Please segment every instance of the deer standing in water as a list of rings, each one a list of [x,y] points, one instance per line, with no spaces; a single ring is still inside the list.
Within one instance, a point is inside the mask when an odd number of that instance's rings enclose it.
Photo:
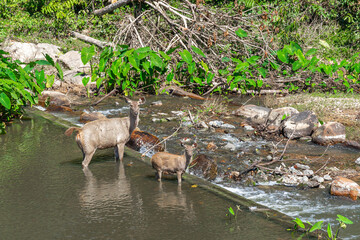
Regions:
[[[182,179],[182,175],[185,171],[189,164],[191,160],[193,155],[193,151],[197,146],[196,142],[192,145],[186,145],[182,143],[181,145],[185,148],[185,154],[183,155],[178,155],[165,152],[159,152],[153,155],[151,159],[151,162],[152,166],[157,172],[158,181],[161,181],[162,173],[169,174],[177,174],[178,184],[181,184]]]
[[[115,147],[115,160],[123,160],[124,148],[125,144],[129,141],[132,132],[137,126],[139,121],[140,105],[146,102],[144,97],[143,97],[136,101],[132,101],[125,97],[126,102],[130,104],[130,113],[129,117],[118,118],[102,119],[93,121],[86,124],[81,128],[71,127],[65,131],[65,135],[70,136],[74,130],[78,132],[75,139],[80,149],[82,150],[83,156],[82,166],[87,168],[97,148],[98,149],[103,149]]]

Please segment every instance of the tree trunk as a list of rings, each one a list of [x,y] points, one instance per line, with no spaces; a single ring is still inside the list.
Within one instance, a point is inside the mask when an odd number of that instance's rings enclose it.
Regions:
[[[120,0],[115,3],[109,5],[101,9],[96,10],[94,11],[94,15],[99,16],[101,16],[107,13],[111,12],[120,7],[128,4],[134,1],[132,0]]]

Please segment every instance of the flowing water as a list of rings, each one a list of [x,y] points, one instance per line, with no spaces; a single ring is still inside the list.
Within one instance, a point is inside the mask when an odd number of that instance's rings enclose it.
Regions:
[[[288,239],[292,237],[285,227],[245,210],[237,213],[237,220],[226,217],[227,207],[234,206],[234,203],[211,192],[192,186],[186,181],[179,187],[176,181],[164,180],[161,184],[155,180],[153,171],[150,166],[135,158],[129,153],[125,155],[123,163],[115,163],[113,150],[97,151],[89,169],[83,171],[81,165],[81,154],[73,139],[63,135],[65,128],[35,115],[31,120],[25,120],[18,122],[7,128],[8,134],[0,136],[0,238],[12,240],[21,239],[163,239]]]
[[[123,234],[131,239],[151,239],[160,236],[177,239],[181,236],[193,239],[235,239],[289,239],[282,229],[243,211],[246,216],[237,217],[241,224],[235,224],[224,219],[228,202],[212,194],[190,186],[185,182],[179,190],[175,181],[164,181],[160,186],[154,179],[154,172],[147,166],[129,156],[125,158],[124,165],[114,166],[112,150],[98,151],[89,167],[89,172],[81,172],[81,153],[72,137],[63,136],[64,129],[50,124],[37,118],[36,121],[24,122],[21,126],[13,125],[14,133],[0,136],[7,154],[0,156],[0,164],[4,165],[5,172],[1,177],[3,183],[6,178],[6,185],[2,184],[1,193],[6,189],[5,200],[1,201],[0,210],[4,212],[1,223],[8,219],[5,229],[9,229],[8,234],[15,232],[20,235],[33,230],[46,238],[99,238],[103,234],[105,239],[113,239]],[[169,152],[181,154],[182,150],[179,140],[186,137],[197,141],[199,146],[197,153],[209,155],[216,159],[219,169],[219,176],[213,183],[237,194],[293,217],[298,217],[304,221],[316,222],[321,220],[336,226],[336,215],[340,214],[352,220],[354,224],[341,231],[340,236],[346,239],[360,239],[360,204],[346,198],[330,196],[328,188],[302,190],[298,188],[279,186],[272,182],[259,183],[255,186],[248,186],[240,182],[231,181],[223,175],[230,171],[243,169],[261,154],[267,154],[272,143],[250,134],[240,126],[241,120],[230,116],[226,116],[221,119],[237,128],[233,129],[220,129],[201,131],[187,126],[186,119],[177,135],[167,141],[166,147]],[[181,118],[165,122],[154,122],[153,119],[174,119],[184,107],[201,105],[202,101],[165,96],[150,96],[142,107],[139,127],[143,130],[152,133],[161,139],[170,135],[177,129]],[[331,147],[324,153],[325,148],[311,143],[298,143],[289,145],[287,153],[292,155],[329,157],[336,161],[346,158],[355,160],[359,155],[358,151],[339,146]],[[100,111],[109,117],[126,116],[129,109],[121,99],[110,98],[96,107],[76,107],[86,111]],[[78,114],[68,113],[52,113],[57,116],[80,126]],[[206,144],[214,141],[219,148],[214,152],[206,151]],[[234,99],[234,104],[229,108],[236,109],[243,99]],[[163,106],[151,106],[153,101],[162,101]],[[18,134],[14,139],[5,139]],[[19,226],[18,221],[27,223]],[[280,150],[285,146],[279,144]],[[27,131],[22,130],[26,125]],[[268,230],[273,234],[267,235]],[[29,153],[34,156],[30,158]]]

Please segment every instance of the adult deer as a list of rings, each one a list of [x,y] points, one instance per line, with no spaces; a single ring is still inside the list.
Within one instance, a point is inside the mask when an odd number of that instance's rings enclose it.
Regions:
[[[140,105],[146,102],[144,96],[137,101],[136,101],[132,101],[128,98],[124,98],[130,107],[130,113],[129,117],[118,118],[102,119],[93,121],[86,124],[81,128],[71,127],[65,131],[65,135],[70,136],[74,130],[78,132],[75,139],[80,149],[82,150],[83,156],[82,166],[87,168],[97,148],[98,149],[103,149],[115,147],[115,160],[123,160],[124,148],[125,144],[129,141],[132,132],[137,126],[139,121]]]
[[[192,145],[186,145],[182,143],[181,145],[185,148],[185,152],[184,155],[178,155],[165,152],[159,152],[153,155],[151,159],[151,162],[152,166],[157,172],[158,181],[162,181],[161,180],[162,173],[171,174],[177,174],[178,184],[181,184],[182,179],[182,175],[185,171],[189,164],[191,160],[193,155],[193,151],[197,146],[196,142]]]

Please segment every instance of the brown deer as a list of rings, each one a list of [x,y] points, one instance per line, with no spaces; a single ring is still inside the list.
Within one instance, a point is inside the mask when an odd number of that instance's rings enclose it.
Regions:
[[[123,160],[124,148],[125,144],[129,141],[132,132],[137,126],[139,121],[140,105],[146,102],[144,97],[139,99],[139,101],[132,101],[125,97],[126,102],[130,104],[130,113],[129,117],[118,118],[102,119],[93,121],[86,124],[81,128],[71,127],[65,131],[65,135],[70,136],[74,130],[78,132],[75,139],[83,154],[83,159],[82,163],[83,167],[87,167],[91,160],[96,149],[103,149],[115,147],[115,160]]]
[[[185,171],[189,164],[191,160],[193,155],[193,151],[197,146],[196,142],[192,145],[184,145],[183,143],[181,144],[185,149],[185,154],[183,155],[178,155],[165,152],[159,152],[153,155],[151,159],[151,163],[153,168],[157,171],[157,175],[158,181],[161,181],[162,173],[169,174],[177,174],[178,184],[181,184],[182,179],[182,175]]]

